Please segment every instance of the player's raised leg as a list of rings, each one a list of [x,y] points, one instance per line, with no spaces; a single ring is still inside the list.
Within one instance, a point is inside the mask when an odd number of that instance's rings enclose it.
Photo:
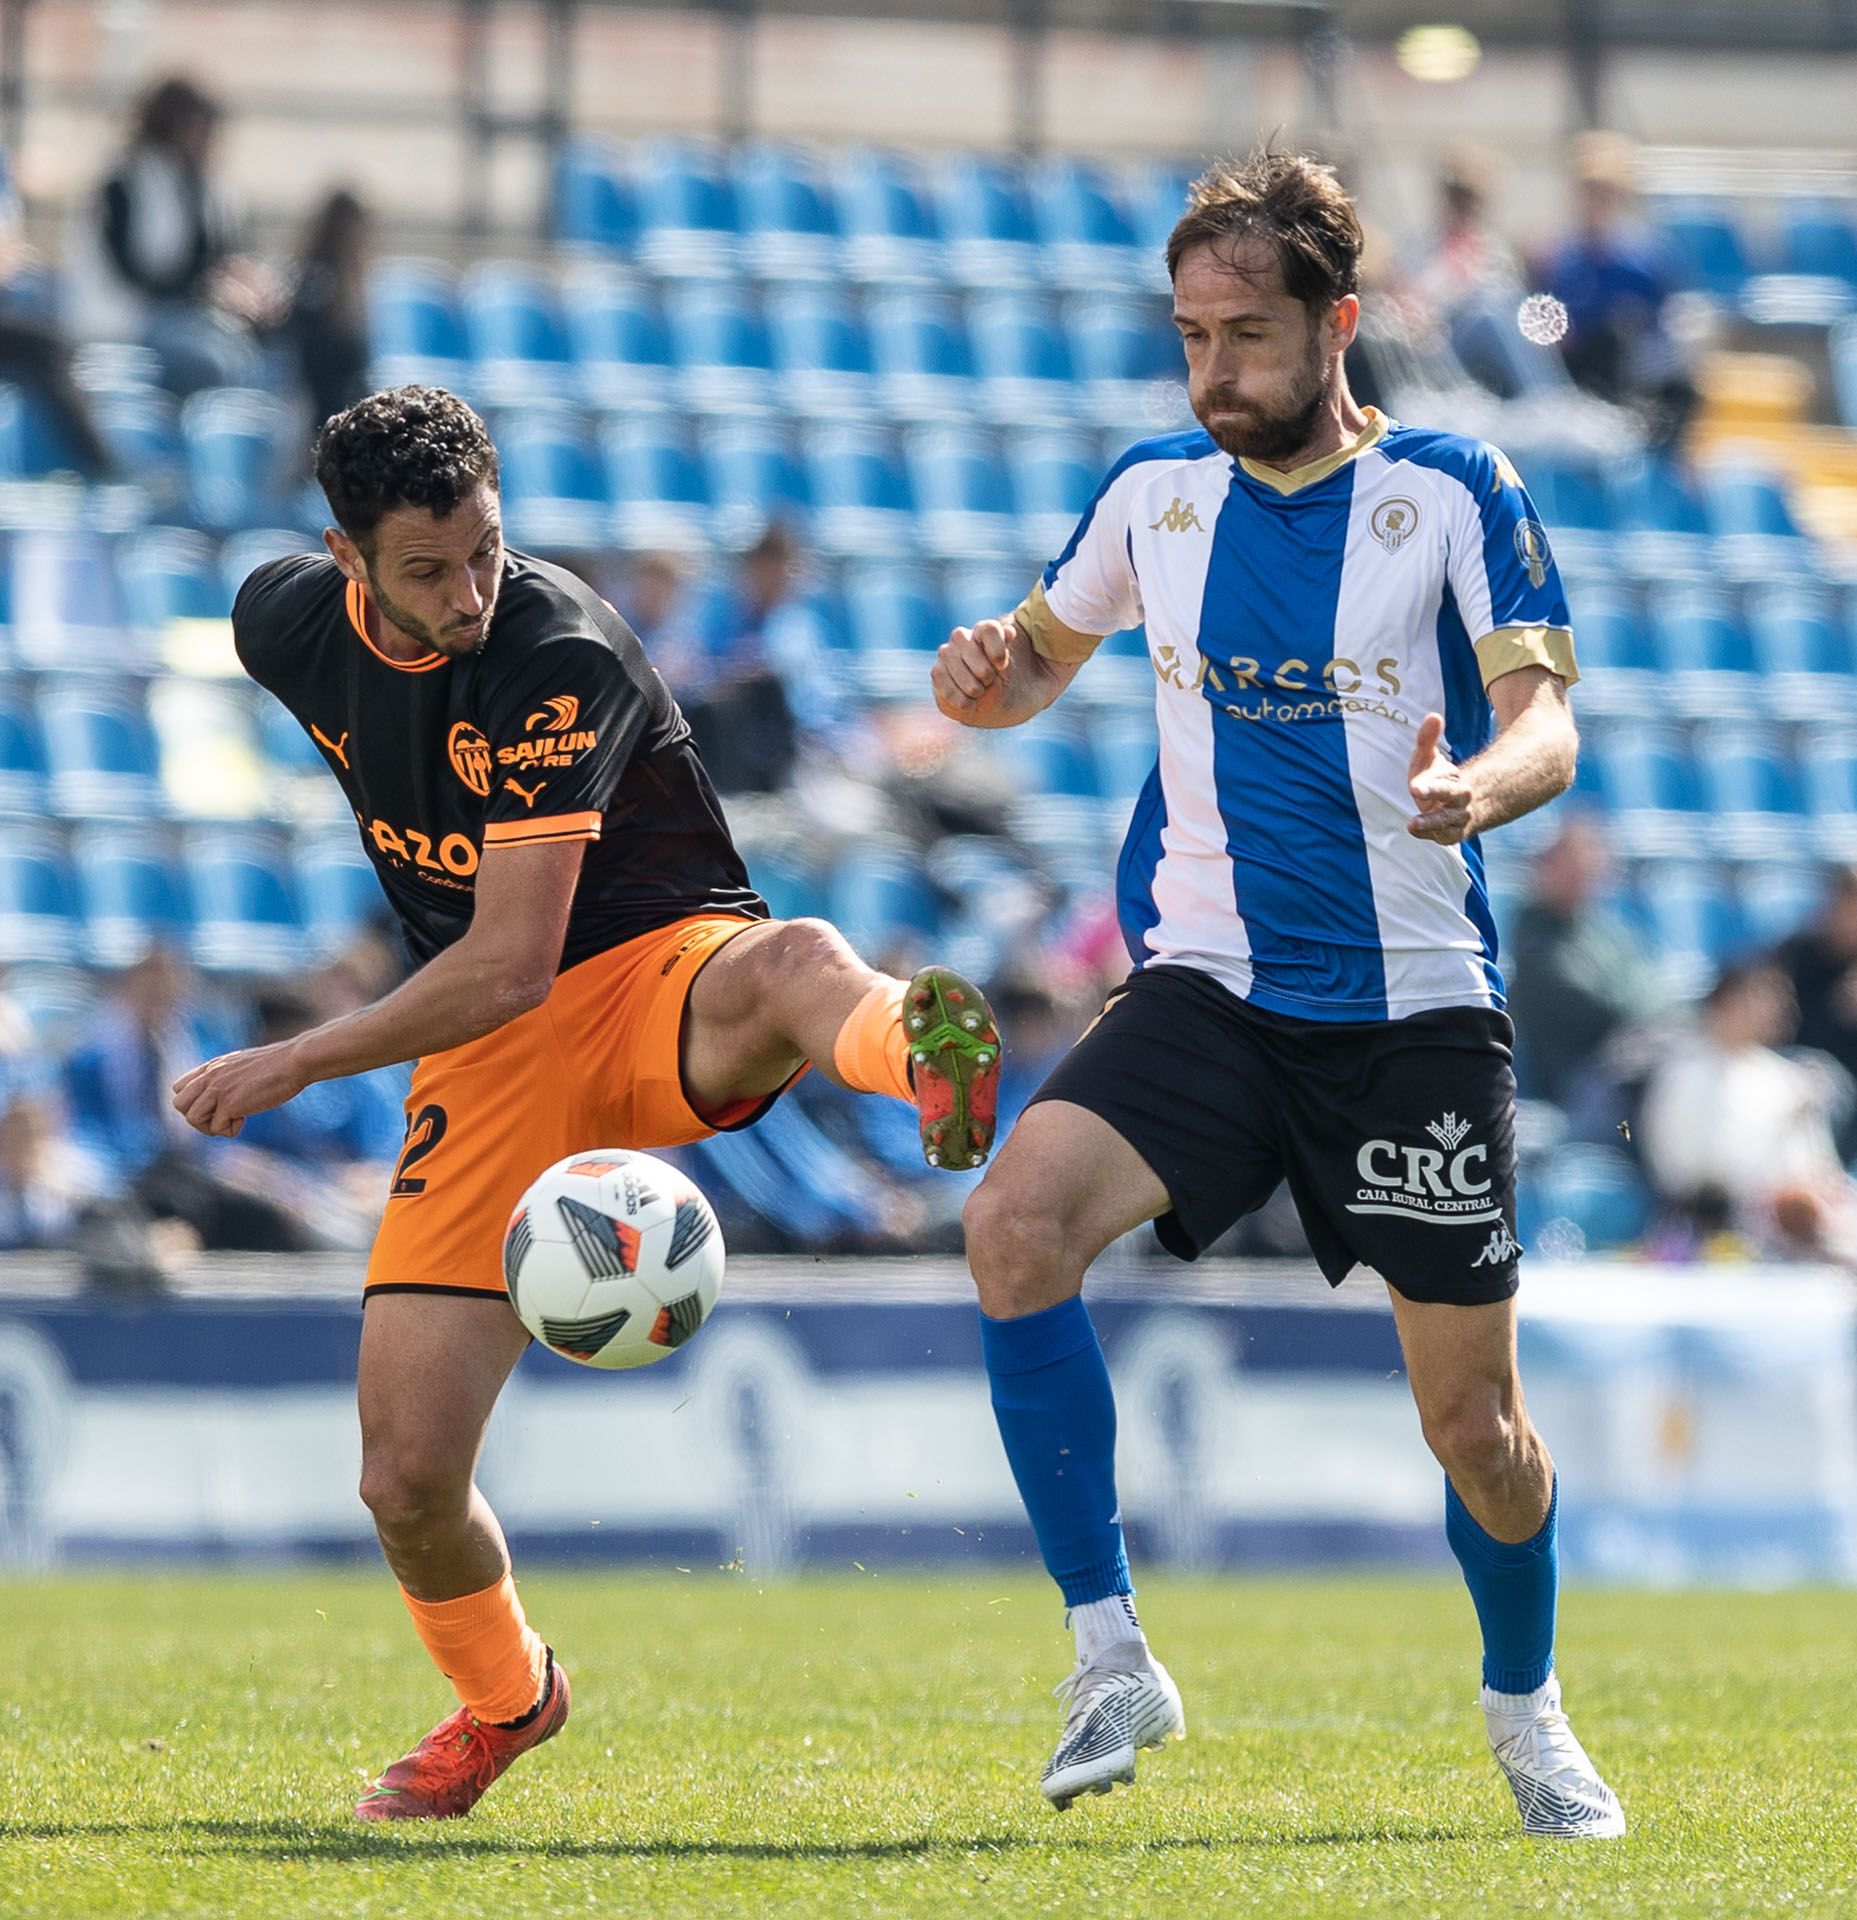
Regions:
[[[908,983],[868,968],[837,930],[820,920],[756,924],[732,938],[709,959],[690,991],[682,1052],[685,1093],[698,1114],[713,1115],[779,1088],[807,1063],[850,1090],[891,1095],[917,1107],[923,1151],[930,1165],[961,1171],[982,1164],[993,1142],[1001,1039],[986,1000],[974,985],[947,967],[925,966]]]
[[[1186,1731],[1180,1697],[1171,1677],[1150,1652],[1136,1614],[1115,1486],[1116,1413],[1110,1377],[1080,1290],[1087,1267],[1114,1239],[1168,1208],[1168,1193],[1150,1168],[1107,1122],[1081,1107],[1055,1100],[1036,1103],[1023,1116],[965,1210],[966,1244],[979,1295],[983,1354],[1000,1435],[1047,1568],[1061,1590],[1077,1639],[1077,1666],[1059,1690],[1067,1697],[1066,1725],[1042,1778],[1042,1790],[1060,1811],[1081,1794],[1133,1781],[1137,1751]]]
[[[1427,1442],[1446,1472],[1446,1532],[1471,1594],[1483,1636],[1483,1708],[1494,1754],[1514,1793],[1527,1834],[1558,1838],[1614,1838],[1625,1833],[1624,1812],[1568,1725],[1553,1665],[1559,1566],[1557,1555],[1558,1489],[1552,1461],[1526,1410],[1517,1366],[1514,1299],[1464,1306],[1408,1300],[1389,1287],[1409,1376]]]
[[[475,1483],[475,1466],[493,1405],[529,1338],[500,1294],[464,1297],[427,1290],[371,1294],[364,1317],[358,1381],[363,1453],[361,1492],[418,1634],[463,1703],[411,1752],[386,1769],[354,1809],[365,1820],[444,1818],[464,1814],[517,1756],[555,1734],[568,1715],[568,1677],[524,1617],[499,1523]]]

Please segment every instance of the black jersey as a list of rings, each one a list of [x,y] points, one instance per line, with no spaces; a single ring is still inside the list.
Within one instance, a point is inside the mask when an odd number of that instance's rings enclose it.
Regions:
[[[325,556],[293,556],[262,565],[243,583],[232,614],[237,655],[251,677],[282,701],[318,746],[355,812],[362,838],[415,959],[424,963],[464,934],[473,915],[475,878],[484,846],[583,839],[589,842],[566,932],[562,968],[690,915],[719,911],[765,917],[680,711],[626,623],[588,587],[561,568],[511,552],[485,646],[474,656],[399,662],[383,654],[366,635],[364,594]]]

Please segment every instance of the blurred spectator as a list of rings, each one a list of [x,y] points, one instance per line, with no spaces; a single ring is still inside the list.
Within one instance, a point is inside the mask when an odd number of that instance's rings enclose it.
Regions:
[[[78,339],[140,342],[161,356],[164,383],[183,395],[206,386],[257,384],[263,363],[256,330],[281,318],[280,290],[262,266],[237,252],[233,221],[212,180],[212,161],[222,115],[219,103],[185,78],[173,77],[155,84],[140,102],[127,150],[73,227],[65,255],[69,329]]]
[[[25,240],[22,208],[4,152],[0,154],[0,379],[15,384],[38,401],[49,415],[73,464],[88,480],[107,481],[120,477],[116,460],[99,433],[87,396],[75,383],[71,369],[71,343],[46,315],[35,255]]]
[[[1609,851],[1600,825],[1591,815],[1575,813],[1535,862],[1529,895],[1504,946],[1502,964],[1521,1049],[1525,1090],[1571,1108],[1600,1073],[1602,1052],[1616,1033],[1661,1011],[1666,1000],[1652,955],[1622,919],[1602,904],[1611,873]]]
[[[1695,1031],[1669,1049],[1649,1077],[1640,1122],[1642,1151],[1657,1196],[1668,1210],[1704,1234],[1731,1227],[1765,1251],[1812,1254],[1850,1261],[1857,1252],[1857,1195],[1836,1154],[1831,1121],[1842,1090],[1827,1068],[1778,1051],[1792,1040],[1799,1016],[1786,975],[1770,961],[1759,961],[1725,969],[1703,1001]]]
[[[213,1034],[191,1006],[191,972],[173,953],[156,947],[121,975],[111,995],[94,1016],[90,1036],[65,1062],[64,1083],[78,1142],[95,1155],[156,1220],[183,1220],[207,1248],[293,1252],[318,1245],[317,1236],[263,1190],[243,1191],[225,1142],[211,1141],[188,1128],[171,1106],[171,1084],[182,1072],[224,1049],[223,1036]]]
[[[1774,957],[1790,981],[1798,1006],[1798,1044],[1829,1054],[1857,1081],[1857,867],[1843,867],[1834,874],[1825,903],[1812,923],[1781,944]],[[1840,1145],[1847,1159],[1857,1141],[1841,1138]]]
[[[1575,229],[1551,251],[1544,265],[1545,288],[1566,306],[1570,325],[1561,350],[1569,373],[1578,385],[1602,398],[1640,409],[1652,444],[1666,447],[1679,440],[1700,399],[1687,371],[1685,352],[1667,329],[1667,308],[1679,284],[1665,247],[1634,211],[1636,163],[1632,144],[1617,134],[1591,132],[1578,137],[1571,154],[1576,204]]]
[[[690,586],[688,565],[681,555],[670,552],[647,552],[637,557],[630,567],[617,608],[640,639],[652,663],[681,702],[698,689],[702,653],[696,642],[694,601]]]
[[[310,220],[297,261],[283,332],[295,360],[297,377],[317,424],[346,407],[369,391],[368,374],[370,353],[367,318],[367,280],[373,237],[372,214],[354,192],[340,188],[327,196]]]
[[[58,1104],[51,1091],[22,1084],[12,1087],[0,1117],[0,1250],[57,1247],[69,1244],[80,1215],[106,1192],[98,1163],[83,1152],[63,1129]]]

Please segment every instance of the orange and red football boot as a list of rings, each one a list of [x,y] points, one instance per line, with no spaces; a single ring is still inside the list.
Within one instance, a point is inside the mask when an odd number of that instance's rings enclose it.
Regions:
[[[982,1166],[992,1145],[996,1126],[1001,1048],[999,1032],[984,996],[970,982],[946,967],[929,966],[916,973],[906,989],[902,1010],[923,1151],[929,1165],[955,1172]]]

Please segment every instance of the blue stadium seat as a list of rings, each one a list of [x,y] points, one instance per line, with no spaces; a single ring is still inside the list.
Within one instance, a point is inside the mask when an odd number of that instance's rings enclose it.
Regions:
[[[854,843],[841,854],[828,882],[829,918],[860,953],[875,959],[915,945],[938,930],[940,911],[932,889],[924,877],[918,854],[906,844],[865,840]]]
[[[183,455],[180,436],[178,407],[173,397],[155,388],[105,390],[91,395],[90,409],[99,433],[124,475],[151,491],[157,499],[178,498],[182,481]]]
[[[1668,693],[1653,649],[1650,624],[1635,598],[1617,585],[1579,581],[1570,586],[1571,614],[1581,678],[1578,700],[1583,711],[1597,715],[1618,714],[1651,717],[1667,711]]]
[[[773,281],[834,280],[840,273],[840,221],[831,179],[822,156],[816,150],[768,142],[750,142],[736,152],[734,177],[741,224],[744,266],[755,277]]]
[[[1128,805],[1133,803],[1158,762],[1158,738],[1153,712],[1126,708],[1106,712],[1097,718],[1092,729],[1092,740],[1104,797]]]
[[[220,570],[218,549],[204,537],[182,529],[151,528],[125,541],[118,552],[117,563],[126,614],[132,624],[150,633],[159,633],[176,619],[224,619],[230,616],[233,596]]]
[[[645,143],[638,152],[636,170],[641,227],[637,245],[638,258],[652,271],[667,278],[734,282],[740,271],[739,214],[725,150],[711,143],[685,138],[660,138]]]
[[[1647,595],[1653,660],[1679,712],[1700,718],[1758,710],[1762,704],[1762,686],[1755,674],[1752,645],[1729,600],[1713,588],[1673,585]]]
[[[1672,199],[1658,202],[1654,210],[1659,225],[1670,244],[1687,286],[1731,302],[1739,298],[1750,275],[1750,265],[1734,210],[1724,203],[1700,199]]]
[[[98,660],[117,672],[147,670],[152,660],[138,637],[130,635],[111,543],[95,533],[33,529],[13,536],[7,574],[14,655],[23,666],[48,670],[69,669],[75,661]]]
[[[1666,728],[1640,723],[1620,728],[1590,729],[1582,756],[1591,767],[1595,789],[1613,818],[1613,828],[1623,852],[1645,856],[1692,854],[1700,850],[1706,831],[1706,808],[1692,762],[1676,735]]]
[[[75,837],[72,860],[83,925],[84,955],[91,964],[111,968],[129,965],[153,945],[184,946],[191,925],[178,870],[165,840],[158,835],[111,828],[86,830]]]
[[[1565,530],[1610,533],[1613,521],[1599,469],[1575,461],[1537,455],[1528,459],[1523,470],[1527,490],[1541,519],[1552,534]]]
[[[1797,200],[1784,203],[1781,213],[1779,266],[1783,272],[1838,280],[1857,293],[1857,216],[1849,203],[1830,200]]]
[[[895,292],[871,300],[868,317],[871,348],[885,409],[898,419],[909,421],[968,420],[977,412],[972,344],[958,309],[943,296]]]
[[[1695,992],[1744,946],[1746,931],[1735,896],[1716,868],[1674,860],[1660,860],[1642,877],[1638,888],[1641,908],[1655,948],[1673,987],[1686,993]]]
[[[282,500],[286,448],[297,437],[292,413],[277,396],[254,389],[226,388],[197,392],[182,407],[181,422],[194,515],[208,530],[222,533],[275,520]]]
[[[883,435],[857,428],[830,426],[813,431],[804,442],[805,462],[815,507],[815,537],[822,550],[834,555],[894,557],[913,553],[916,541],[915,503],[906,475]]]
[[[1779,739],[1769,730],[1727,720],[1699,729],[1695,745],[1695,760],[1705,803],[1714,812],[1709,831],[1715,850],[1731,857],[1750,859],[1798,858],[1806,849],[1805,799],[1797,771]]]
[[[747,856],[751,880],[769,906],[775,918],[784,920],[820,915],[824,910],[824,891],[817,867],[788,847],[762,847],[751,850]]]
[[[1191,423],[1185,400],[1185,371],[1179,339],[1159,303],[1075,297],[1066,305],[1065,326],[1071,340],[1089,414],[1097,423],[1140,438]]]
[[[455,283],[449,270],[433,263],[403,259],[383,262],[375,268],[368,290],[372,375],[383,387],[418,382],[443,386],[467,394],[472,391],[470,349],[456,301]]]
[[[1720,566],[1732,577],[1746,579],[1793,579],[1809,565],[1809,550],[1777,476],[1764,467],[1724,458],[1710,462],[1703,470],[1703,488]]]
[[[538,401],[566,399],[574,387],[573,353],[553,281],[529,267],[505,261],[485,261],[469,270],[462,284],[462,307],[473,360],[475,388],[487,405],[519,406]]]
[[[683,407],[707,415],[764,414],[772,409],[774,384],[771,342],[762,313],[733,289],[708,284],[672,289],[667,297],[667,318],[672,348],[681,372],[678,391]]]
[[[1013,289],[1036,285],[1044,276],[1046,267],[1026,183],[1016,160],[968,152],[949,157],[938,170],[936,186],[951,278],[972,288]]]
[[[1053,558],[1061,551],[1098,488],[1104,473],[1095,449],[1086,438],[1055,433],[1012,435],[1007,456],[1026,552],[1042,560]]]
[[[1838,322],[1830,331],[1828,346],[1839,417],[1847,428],[1857,429],[1857,314]]]
[[[564,149],[555,180],[557,237],[567,242],[619,252],[630,252],[635,245],[640,224],[636,195],[622,152],[603,143],[578,140]]]
[[[852,643],[853,671],[862,689],[872,697],[926,700],[931,657],[947,636],[951,625],[947,609],[930,576],[906,567],[872,564],[848,569],[843,595],[847,635]]]
[[[69,962],[82,957],[82,930],[68,864],[54,835],[17,824],[0,841],[0,963]]]
[[[1636,1242],[1651,1222],[1651,1197],[1628,1155],[1611,1146],[1572,1142],[1555,1148],[1537,1175],[1542,1223],[1563,1223],[1577,1232],[1580,1247],[1592,1254],[1621,1250]]]
[[[1740,890],[1743,917],[1750,942],[1763,950],[1777,944],[1805,926],[1817,912],[1827,892],[1823,867],[1796,861],[1764,862],[1748,870],[1742,878]]]
[[[835,195],[844,245],[844,264],[852,278],[868,284],[941,286],[947,277],[939,216],[927,185],[914,161],[899,154],[872,149],[853,149],[840,156],[834,172]]]
[[[812,505],[807,476],[794,451],[786,427],[772,422],[735,420],[714,424],[704,436],[703,455],[708,492],[717,510],[716,529],[724,544],[745,546],[772,521],[802,527],[809,521]]]
[[[1127,198],[1131,221],[1138,243],[1158,257],[1163,257],[1169,235],[1186,210],[1188,190],[1199,168],[1162,162],[1136,170],[1130,182]]]
[[[201,966],[217,971],[249,973],[294,972],[301,966],[306,931],[295,895],[287,849],[279,837],[257,833],[220,833],[189,836],[182,853],[185,883],[193,924],[193,956]]]
[[[1821,589],[1775,586],[1750,591],[1747,602],[1747,621],[1755,659],[1771,713],[1785,720],[1811,721],[1839,711],[1857,690],[1857,650],[1838,628],[1831,605]]]
[[[611,521],[612,506],[601,464],[587,443],[579,413],[568,409],[535,405],[502,420],[497,436],[501,465],[503,497],[510,541],[519,547],[556,551],[595,548],[604,544]]]
[[[1857,860],[1857,736],[1843,723],[1805,730],[1799,737],[1798,755],[1806,802],[1812,817],[1812,845],[1820,857],[1845,862]]]
[[[1047,303],[1012,294],[995,294],[976,300],[970,310],[969,325],[987,410],[996,421],[1009,425],[1050,426],[1077,417],[1082,410],[1082,396],[1065,336]]]
[[[0,684],[0,815],[38,816],[44,811],[47,788],[47,773],[44,746],[36,713],[22,689],[14,685]]]
[[[690,552],[705,549],[713,539],[713,506],[695,449],[680,424],[650,416],[610,422],[602,438],[606,483],[612,506],[613,535],[618,544],[635,552],[659,548]]]
[[[874,412],[877,396],[870,341],[861,317],[836,289],[805,286],[777,288],[769,295],[767,321],[781,399],[789,411],[803,416],[863,418]]]
[[[1711,526],[1701,498],[1671,460],[1651,453],[1614,470],[1610,489],[1612,521],[1620,536],[1628,562],[1637,573],[1651,575],[1712,572]]]
[[[662,312],[655,295],[628,274],[612,269],[592,268],[569,275],[564,285],[564,305],[582,392],[595,406],[626,411],[670,406],[675,392],[675,363]]]
[[[1053,799],[1094,801],[1103,796],[1103,785],[1086,734],[1057,716],[1046,715],[1025,726],[998,730],[985,736],[992,758],[1006,769],[1017,793],[1035,808]]]
[[[54,810],[66,816],[142,820],[161,817],[167,810],[160,780],[156,743],[140,699],[121,683],[106,679],[48,676],[40,692],[39,711]]]
[[[1060,286],[1096,297],[1109,288],[1156,286],[1165,282],[1160,258],[1142,245],[1123,197],[1122,183],[1101,165],[1075,158],[1051,158],[1034,168],[1030,182],[1032,207],[1048,273]]]
[[[260,701],[257,710],[257,737],[262,754],[273,776],[317,776],[317,791],[327,791],[327,764],[322,753],[289,711],[277,700],[267,697]]]
[[[1015,553],[1022,544],[1008,470],[991,438],[958,428],[921,429],[908,440],[907,457],[925,547],[945,559],[985,558]]]
[[[383,917],[387,908],[384,894],[371,863],[357,845],[348,840],[320,839],[298,848],[294,863],[297,894],[313,949],[320,957],[337,953],[364,924]]]

